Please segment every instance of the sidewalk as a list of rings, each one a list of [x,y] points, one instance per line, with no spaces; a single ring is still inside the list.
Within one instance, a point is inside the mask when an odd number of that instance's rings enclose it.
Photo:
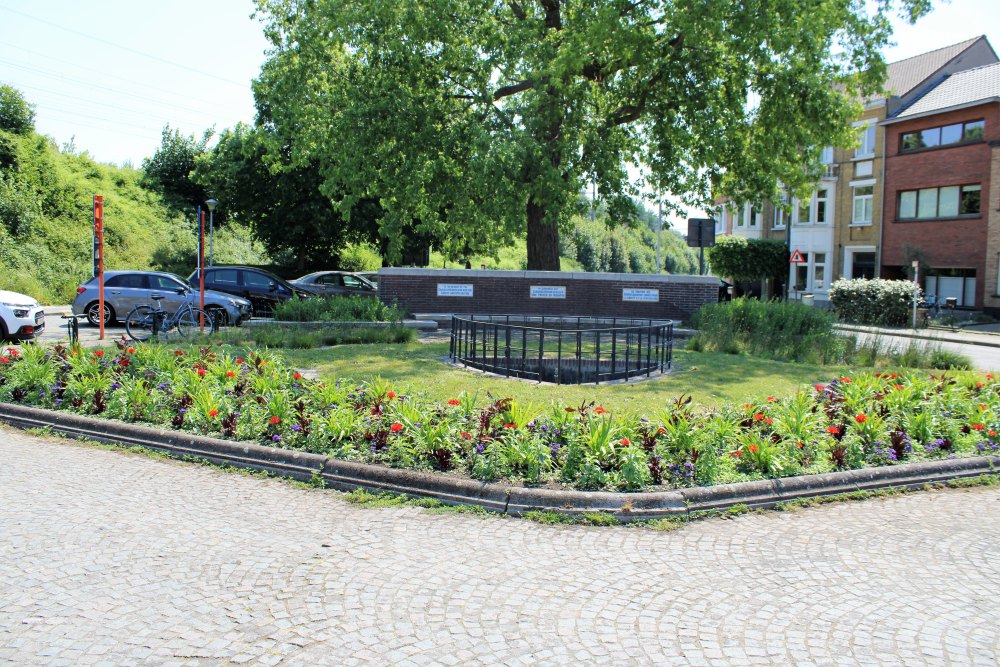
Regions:
[[[1000,324],[983,325],[990,328],[983,331],[974,331],[967,329],[956,329],[926,328],[922,329],[863,326],[850,324],[839,324],[834,326],[838,331],[850,333],[862,333],[890,337],[897,337],[955,343],[1000,348]]]

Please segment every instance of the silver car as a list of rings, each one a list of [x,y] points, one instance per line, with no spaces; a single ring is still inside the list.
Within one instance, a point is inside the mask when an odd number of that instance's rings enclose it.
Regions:
[[[152,295],[156,294],[163,297],[160,303],[165,311],[173,313],[188,301],[198,307],[199,293],[179,277],[169,273],[144,271],[105,271],[105,304],[104,319],[106,325],[122,319],[137,305],[153,305]],[[205,310],[211,313],[217,325],[222,326],[232,324],[237,326],[251,317],[251,303],[246,299],[217,291],[205,290]],[[79,287],[71,309],[75,315],[87,315],[87,320],[96,327],[99,323],[98,282],[96,276]]]

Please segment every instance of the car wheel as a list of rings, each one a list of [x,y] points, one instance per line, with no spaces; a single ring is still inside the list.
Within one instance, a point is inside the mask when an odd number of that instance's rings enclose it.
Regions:
[[[5,323],[2,318],[0,320],[0,342],[4,342],[10,340],[9,333],[7,330]]]
[[[207,306],[204,310],[211,315],[213,321],[213,325],[215,329],[225,326],[229,326],[229,321],[228,314],[224,309],[219,307]]]
[[[100,325],[99,312],[99,302],[93,302],[87,306],[85,311],[88,322],[92,325],[96,327]],[[104,312],[104,323],[106,326],[114,322],[115,317],[114,310],[108,303],[105,303]]]

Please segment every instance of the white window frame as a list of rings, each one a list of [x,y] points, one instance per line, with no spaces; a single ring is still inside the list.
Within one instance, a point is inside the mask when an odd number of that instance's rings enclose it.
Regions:
[[[748,203],[744,205],[741,228],[746,229],[759,229],[762,221],[762,213],[756,211],[753,204]]]
[[[774,203],[772,218],[772,230],[786,230],[787,221],[791,216],[791,212],[784,209],[789,205],[790,199],[787,194],[783,194],[778,202]]]
[[[826,250],[816,251],[810,250],[802,253],[807,261],[805,262],[791,265],[789,285],[797,295],[805,294],[826,293],[832,281],[831,267],[832,253]],[[806,283],[803,289],[797,289],[797,279],[800,268],[805,268],[806,274]],[[817,266],[821,266],[824,274],[824,279],[821,287],[816,288],[816,272]],[[824,261],[820,264],[816,263],[815,258],[818,253],[824,255]]]
[[[859,145],[855,149],[854,160],[870,159],[875,157],[876,134],[877,136],[875,120],[867,120],[853,124],[858,132]]]
[[[870,226],[873,224],[874,204],[874,184],[868,184],[856,185],[852,187],[852,218],[849,226],[855,227],[866,226]],[[868,210],[869,216],[867,220],[855,218],[857,211],[858,202],[867,199],[869,203]],[[866,195],[859,195],[857,191],[861,188],[871,188],[871,193]]]
[[[876,253],[876,258],[875,277],[878,277],[879,272],[877,246],[873,245],[867,245],[863,246],[844,246],[844,259],[843,278],[848,279],[853,273],[854,255],[865,253]]]
[[[802,226],[827,226],[832,224],[832,213],[830,188],[820,188],[812,192],[807,206],[801,208],[799,199],[793,200],[792,215],[792,221],[793,225]],[[819,202],[825,202],[825,219],[822,223],[818,221]],[[799,218],[799,214],[802,209],[807,210],[808,220],[804,221]],[[819,197],[819,192],[826,192],[824,197]]]

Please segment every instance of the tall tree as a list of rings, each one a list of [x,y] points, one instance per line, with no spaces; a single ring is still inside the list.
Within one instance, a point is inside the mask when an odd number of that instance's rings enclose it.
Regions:
[[[27,101],[18,90],[8,85],[0,85],[0,130],[11,132],[15,134],[27,134],[34,131],[35,107]]]
[[[200,141],[192,135],[188,136],[182,135],[178,129],[171,130],[169,124],[162,129],[161,145],[151,157],[143,160],[142,169],[148,184],[162,192],[174,205],[186,207],[196,206],[204,203],[208,197],[204,188],[190,178],[195,166],[196,159],[206,152],[208,142],[215,130],[207,130]]]
[[[630,183],[626,164],[645,165],[645,186],[679,196],[683,204],[707,206],[715,194],[746,200],[773,195],[779,183],[802,190],[813,177],[821,146],[849,145],[857,101],[877,90],[886,70],[879,51],[891,37],[889,14],[897,8],[913,21],[929,9],[930,0],[703,0],[696,2],[672,0],[256,0],[274,47],[257,83],[258,99],[267,100],[275,124],[291,137],[294,160],[319,160],[325,190],[346,213],[362,197],[378,197],[384,210],[383,233],[390,237],[413,217],[430,236],[459,236],[487,246],[526,232],[530,269],[559,269],[559,228],[569,220],[584,182],[594,181],[613,223],[632,215],[636,183]]]

